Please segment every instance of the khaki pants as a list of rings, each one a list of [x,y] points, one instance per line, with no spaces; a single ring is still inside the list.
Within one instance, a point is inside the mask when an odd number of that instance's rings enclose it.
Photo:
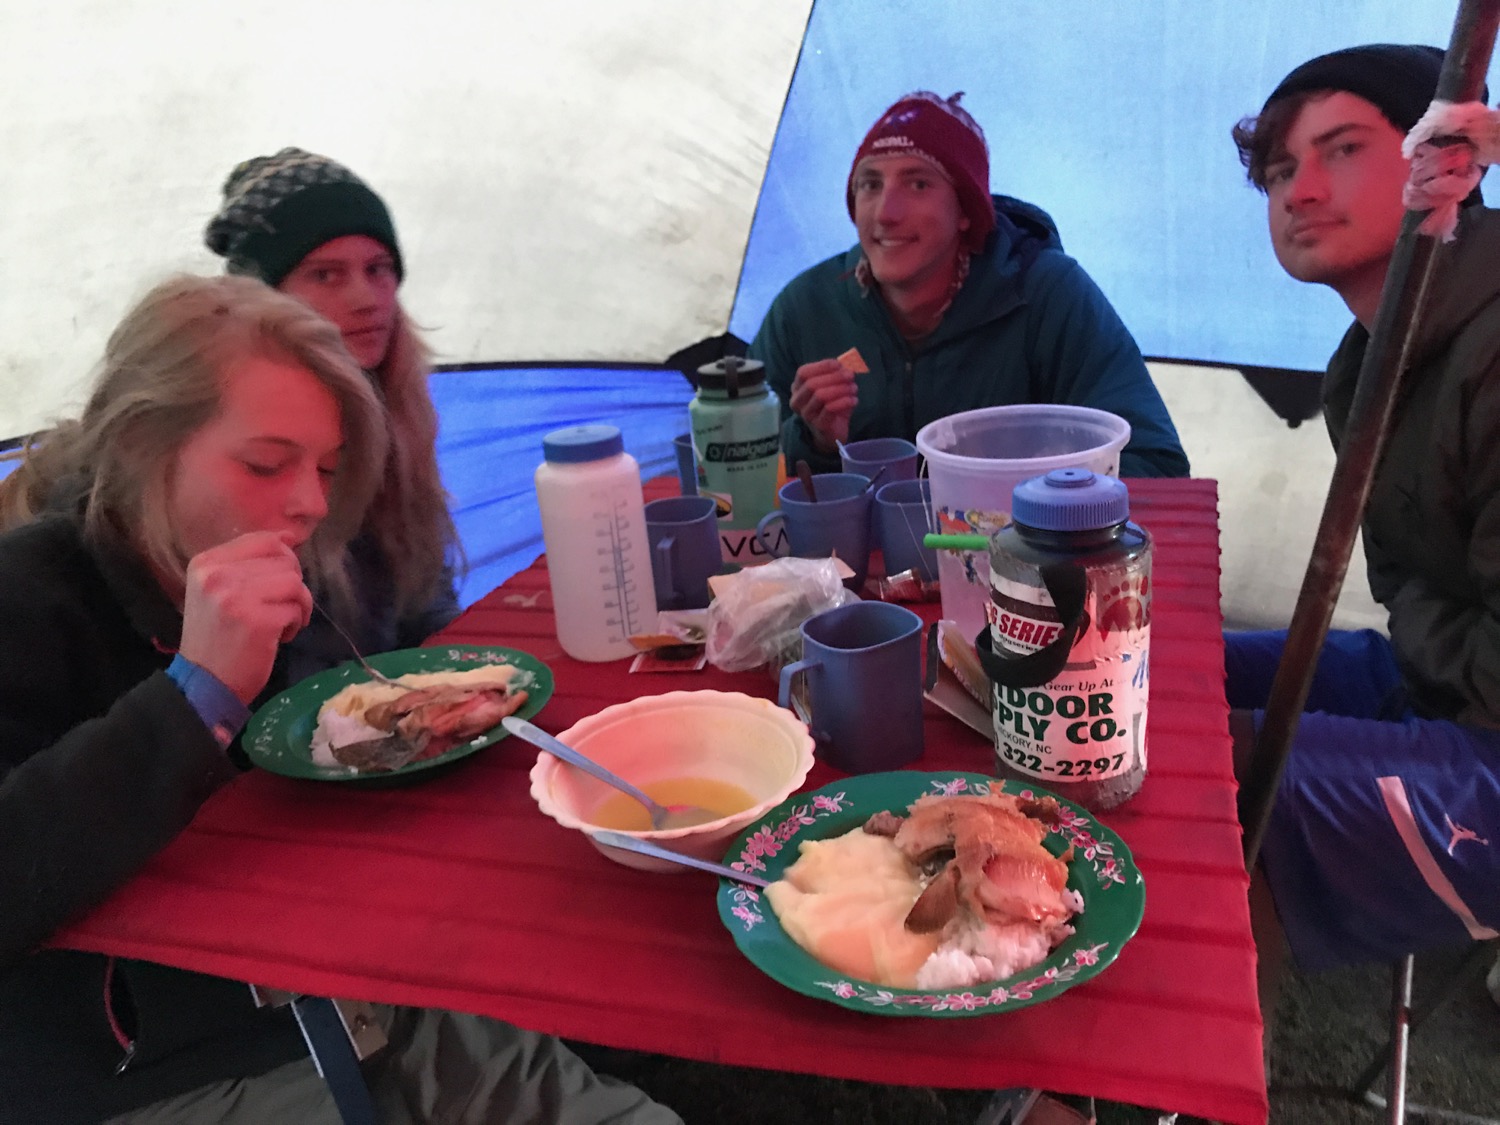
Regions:
[[[381,1125],[652,1125],[682,1125],[680,1118],[633,1086],[595,1073],[557,1039],[520,1029],[496,1020],[438,1010],[376,1006],[377,1017],[387,1030],[390,1045],[362,1064]],[[255,1078],[215,1083],[114,1119],[109,1125],[181,1125],[200,1122],[227,1125],[263,1125],[276,1121],[303,1125],[339,1125],[340,1119],[331,1095],[309,1058],[285,1065]]]

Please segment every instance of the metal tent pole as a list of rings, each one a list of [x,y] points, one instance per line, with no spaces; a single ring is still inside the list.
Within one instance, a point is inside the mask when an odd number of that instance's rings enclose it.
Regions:
[[[1246,866],[1252,868],[1258,855],[1287,758],[1365,510],[1413,342],[1419,330],[1431,279],[1436,239],[1416,233],[1425,213],[1408,212],[1392,257],[1370,341],[1363,360],[1344,442],[1339,452],[1313,548],[1243,786]],[[1435,97],[1452,102],[1476,101],[1482,89],[1500,23],[1500,0],[1461,0]]]

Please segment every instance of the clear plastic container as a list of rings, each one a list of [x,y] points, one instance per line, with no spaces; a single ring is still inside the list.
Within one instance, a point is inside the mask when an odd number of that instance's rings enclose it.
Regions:
[[[629,636],[653,632],[657,613],[638,462],[625,451],[619,428],[607,425],[584,425],[554,431],[543,438],[544,461],[534,473],[559,642],[567,655],[582,661],[610,661],[635,654]]]
[[[1013,489],[1021,482],[1060,467],[1082,467],[1104,475],[1117,475],[1120,453],[1130,438],[1130,426],[1124,419],[1100,409],[1062,404],[1020,404],[991,407],[949,415],[924,426],[915,437],[931,481],[931,503],[937,531],[991,535],[1009,522]],[[983,551],[938,551],[942,617],[954,621],[970,643],[986,625],[990,591],[987,560]]]

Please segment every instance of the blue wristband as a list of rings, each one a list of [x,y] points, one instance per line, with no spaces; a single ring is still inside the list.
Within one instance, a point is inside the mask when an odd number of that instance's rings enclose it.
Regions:
[[[226,685],[209,671],[177,654],[166,670],[166,674],[182,692],[220,746],[226,748],[248,721],[251,712]]]

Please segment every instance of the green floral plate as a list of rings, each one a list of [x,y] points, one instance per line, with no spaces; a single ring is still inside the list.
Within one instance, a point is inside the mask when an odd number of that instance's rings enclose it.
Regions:
[[[855,1010],[893,1016],[966,1017],[1013,1010],[1050,999],[1104,971],[1140,926],[1145,904],[1144,883],[1125,843],[1084,809],[1059,797],[1064,815],[1044,843],[1056,855],[1072,844],[1075,850],[1067,886],[1081,894],[1086,908],[1072,922],[1077,931],[1039,964],[1011,977],[951,991],[902,990],[842,976],[813,958],[786,934],[760,890],[721,879],[718,894],[719,915],[746,957],[771,978],[797,992]],[[886,810],[901,814],[921,795],[1006,792],[1018,795],[1056,796],[1038,787],[966,773],[891,772],[855,776],[788,799],[744,831],[730,847],[725,864],[775,881],[797,858],[801,840],[832,838],[860,826],[875,812]]]
[[[320,707],[348,684],[369,681],[369,674],[356,662],[349,662],[309,677],[264,704],[251,716],[241,743],[254,765],[290,777],[316,780],[380,784],[427,775],[427,771],[447,766],[509,735],[498,725],[485,733],[442,754],[385,773],[361,773],[347,767],[327,767],[312,761],[310,743]],[[514,682],[529,693],[517,716],[530,720],[554,693],[553,675],[545,664],[525,652],[504,647],[447,645],[400,650],[369,656],[370,665],[391,678],[415,672],[461,671],[489,664],[511,664],[520,670]]]

